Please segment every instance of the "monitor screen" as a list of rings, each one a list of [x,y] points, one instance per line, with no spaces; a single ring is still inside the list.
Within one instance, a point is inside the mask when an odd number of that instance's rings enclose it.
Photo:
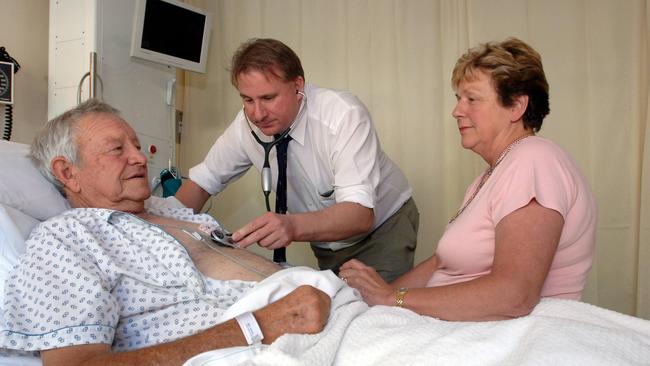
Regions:
[[[139,0],[136,6],[136,10],[131,51],[132,56],[192,71],[205,72],[211,20],[210,14],[202,10],[174,0]]]

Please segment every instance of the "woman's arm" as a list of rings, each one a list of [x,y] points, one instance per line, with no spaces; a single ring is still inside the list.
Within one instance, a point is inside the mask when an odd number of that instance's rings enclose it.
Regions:
[[[505,216],[496,227],[495,240],[495,255],[491,273],[477,279],[451,285],[428,288],[411,288],[404,298],[404,306],[421,314],[449,320],[491,320],[512,318],[529,314],[539,301],[542,288],[555,254],[564,223],[563,217],[556,211],[543,207],[533,199],[529,204]],[[395,305],[395,287],[387,284],[380,286],[368,286],[368,274],[364,271],[351,271],[343,273],[347,278],[350,285],[359,289],[365,300],[372,304]]]
[[[438,267],[438,258],[434,255],[420,263],[410,271],[404,274],[388,285],[376,271],[373,267],[368,266],[356,259],[349,260],[340,267],[339,276],[349,282],[354,276],[355,280],[355,286],[366,290],[365,295],[379,298],[376,300],[364,299],[374,304],[382,298],[402,287],[412,288],[425,287],[431,277]],[[375,287],[376,291],[370,291],[369,287]]]
[[[352,259],[342,265],[339,272],[339,276],[351,286],[360,290],[365,301],[372,305],[378,304],[389,305],[396,305],[396,293],[399,288],[404,287],[411,288],[424,287],[437,268],[438,262],[435,255],[422,262],[410,271],[401,276],[390,284],[386,283],[384,279],[379,275],[373,267],[368,266],[356,259]]]
[[[439,266],[437,255],[434,255],[420,263],[410,271],[404,274],[391,283],[391,285],[394,289],[405,288],[410,288],[425,287]]]

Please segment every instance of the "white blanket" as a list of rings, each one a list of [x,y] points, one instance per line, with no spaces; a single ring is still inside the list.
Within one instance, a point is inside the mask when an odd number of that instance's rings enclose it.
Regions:
[[[393,307],[376,306],[354,319],[347,331],[338,351],[335,364],[360,366],[367,365],[558,365],[650,365],[650,322],[575,301],[544,298],[529,316],[505,321],[481,322],[449,322],[418,315],[413,312]]]
[[[312,285],[327,293],[332,299],[330,316],[324,330],[315,335],[290,334],[280,337],[271,346],[238,347],[207,352],[196,356],[186,362],[184,366],[215,366],[239,364],[243,360],[245,365],[332,365],[344,333],[354,318],[368,309],[367,304],[361,300],[359,293],[348,286],[330,271],[316,271],[307,267],[293,267],[278,272],[262,281],[225,312],[221,320],[225,321],[245,312],[260,308],[285,296],[300,285]]]
[[[629,365],[650,364],[650,322],[580,302],[544,298],[529,316],[505,321],[481,322],[449,322],[416,314],[408,310],[393,307],[377,306],[369,308],[358,298],[358,294],[328,271],[319,272],[302,268],[296,268],[288,271],[282,271],[266,280],[237,304],[230,317],[244,311],[257,308],[282,296],[301,284],[317,285],[333,297],[332,314],[324,331],[315,335],[284,335],[271,345],[251,352],[244,365],[437,365]],[[206,354],[193,359],[201,362],[186,364],[209,366],[233,363],[206,362]],[[226,354],[226,351],[215,351],[213,355]]]

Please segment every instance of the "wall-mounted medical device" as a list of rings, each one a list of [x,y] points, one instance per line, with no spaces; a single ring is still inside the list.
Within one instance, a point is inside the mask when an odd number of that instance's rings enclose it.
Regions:
[[[13,104],[13,85],[14,64],[10,62],[4,62],[0,61],[0,103],[5,104]]]
[[[210,33],[212,22],[211,14],[199,8],[174,0],[138,0],[135,10],[130,56],[139,58],[174,67],[197,72],[204,73],[206,69]]]
[[[5,116],[4,121],[4,128],[2,136],[3,140],[10,140],[13,121],[14,86],[14,75],[21,67],[13,57],[11,57],[4,47],[0,47],[0,104],[4,104],[4,112]]]

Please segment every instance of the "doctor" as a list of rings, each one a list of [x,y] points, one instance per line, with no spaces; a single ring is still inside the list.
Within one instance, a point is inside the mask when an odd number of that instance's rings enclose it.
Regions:
[[[391,280],[412,268],[420,214],[411,196],[412,191],[404,175],[382,150],[369,111],[352,93],[321,88],[306,83],[300,59],[288,46],[274,39],[252,39],[242,44],[233,56],[231,68],[231,80],[241,96],[244,105],[231,124],[210,149],[204,161],[189,170],[189,180],[183,183],[176,196],[185,205],[199,211],[210,196],[219,193],[253,166],[263,172],[264,191],[276,190],[276,197],[281,201],[283,196],[282,179],[278,190],[278,163],[277,150],[288,144],[286,159],[286,215],[268,212],[254,219],[232,234],[233,240],[243,247],[256,243],[269,249],[283,248],[295,241],[310,242],[321,269],[331,269],[337,273],[340,266],[353,257],[375,267],[384,279]],[[282,209],[285,203],[276,201],[276,208]],[[273,260],[284,261],[282,253]],[[267,159],[270,169],[263,169]]]

